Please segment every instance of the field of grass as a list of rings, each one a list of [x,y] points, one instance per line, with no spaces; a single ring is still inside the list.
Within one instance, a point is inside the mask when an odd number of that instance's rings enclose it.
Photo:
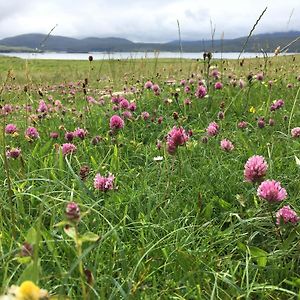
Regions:
[[[144,59],[121,61],[26,61],[14,58],[0,58],[1,144],[0,163],[0,260],[0,294],[6,293],[9,287],[29,280],[61,299],[300,299],[300,229],[297,217],[286,216],[280,220],[277,213],[280,208],[289,205],[293,212],[300,214],[300,130],[291,130],[300,126],[300,55],[263,59],[211,61],[204,60]],[[256,180],[245,180],[244,171],[247,160],[254,155],[263,156],[266,168]],[[287,194],[282,201],[273,189],[267,196],[258,195],[258,187],[267,179],[279,181]],[[25,132],[28,127],[37,129]],[[29,294],[37,287],[31,286]],[[205,94],[199,94],[199,86]]]

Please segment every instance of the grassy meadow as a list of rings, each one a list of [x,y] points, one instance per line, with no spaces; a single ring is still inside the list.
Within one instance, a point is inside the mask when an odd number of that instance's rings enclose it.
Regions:
[[[166,299],[300,299],[300,229],[297,217],[278,217],[278,210],[287,205],[300,216],[300,129],[292,130],[300,126],[300,55],[260,59],[230,60],[141,59],[96,61],[78,61],[26,60],[0,57],[0,98],[1,104],[0,200],[0,295],[8,293],[14,284],[20,299],[41,299],[42,292],[38,287],[49,292],[43,299]],[[265,168],[255,180],[247,180],[244,173],[247,160],[256,154],[263,158]],[[277,191],[272,191],[263,197],[257,190],[265,180],[277,180],[286,191],[285,199],[279,199]]]

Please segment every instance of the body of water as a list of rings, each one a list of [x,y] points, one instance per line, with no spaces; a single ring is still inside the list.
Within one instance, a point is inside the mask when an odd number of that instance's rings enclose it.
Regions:
[[[203,52],[197,53],[190,53],[186,52],[182,53],[182,55],[178,52],[116,52],[112,53],[102,52],[80,53],[51,52],[39,53],[16,53],[13,52],[9,53],[1,53],[0,55],[14,57],[18,57],[24,59],[43,59],[66,60],[88,60],[88,58],[91,54],[95,60],[114,59],[129,59],[152,58],[179,58],[194,59],[203,58]],[[228,52],[226,53],[214,53],[212,58],[221,59],[237,59],[239,54],[238,52]],[[250,53],[246,52],[241,55],[241,58],[248,58],[263,57],[263,53]],[[268,53],[268,56],[274,56],[274,53]]]

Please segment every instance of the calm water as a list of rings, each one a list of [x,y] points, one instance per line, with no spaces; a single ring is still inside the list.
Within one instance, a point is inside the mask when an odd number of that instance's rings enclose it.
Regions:
[[[179,52],[161,52],[157,53],[153,52],[116,52],[112,53],[102,52],[80,53],[74,53],[52,52],[48,52],[44,53],[4,53],[0,54],[6,56],[18,57],[24,59],[44,59],[67,60],[87,60],[89,55],[93,56],[94,60],[113,59],[130,59],[149,58],[153,58],[157,57],[162,58],[180,58],[181,56]],[[239,54],[240,53],[234,52],[230,52],[226,53],[216,53],[212,56],[218,59],[222,58],[227,59],[237,59]],[[182,53],[182,58],[195,59],[199,58],[203,58],[203,53]],[[262,53],[243,53],[240,58],[248,58],[263,57]],[[274,53],[269,53],[268,55],[273,57]]]

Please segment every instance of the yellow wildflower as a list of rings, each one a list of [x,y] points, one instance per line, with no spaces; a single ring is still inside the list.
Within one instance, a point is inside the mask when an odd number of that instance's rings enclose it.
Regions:
[[[249,112],[254,114],[256,111],[256,110],[252,105],[249,110]]]
[[[48,292],[45,290],[41,289],[32,282],[30,281],[24,281],[20,286],[16,286],[14,285],[10,287],[6,295],[0,297],[0,300],[44,300],[49,299]]]

